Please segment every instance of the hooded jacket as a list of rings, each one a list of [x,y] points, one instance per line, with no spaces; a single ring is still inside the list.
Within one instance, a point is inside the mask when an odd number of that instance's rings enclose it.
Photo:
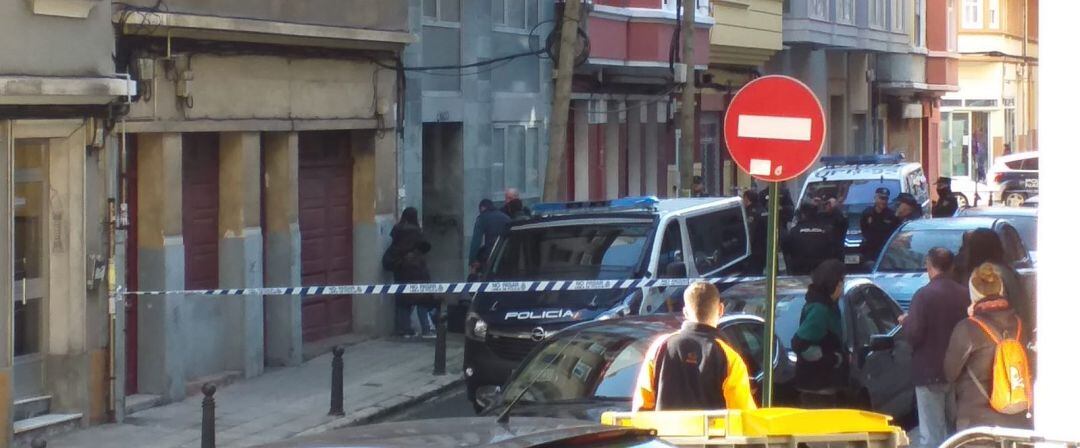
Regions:
[[[827,294],[812,286],[806,297],[806,302],[801,313],[799,327],[792,339],[791,346],[798,356],[796,363],[796,386],[800,391],[821,392],[832,392],[847,385],[847,358],[844,354],[841,313],[838,304]]]

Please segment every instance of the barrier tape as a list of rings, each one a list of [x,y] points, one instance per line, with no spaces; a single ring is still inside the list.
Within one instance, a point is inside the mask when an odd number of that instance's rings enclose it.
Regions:
[[[663,287],[683,287],[697,281],[708,281],[714,284],[731,284],[764,280],[764,276],[730,276],[729,277],[699,278],[596,280],[563,280],[484,282],[385,284],[326,286],[245,288],[233,289],[177,290],[153,291],[121,291],[121,294],[141,296],[172,295],[236,296],[243,295],[292,295],[305,296],[340,295],[419,294],[453,294],[489,292],[539,292],[601,290]],[[926,273],[902,273],[896,274],[850,275],[849,278],[919,278]]]

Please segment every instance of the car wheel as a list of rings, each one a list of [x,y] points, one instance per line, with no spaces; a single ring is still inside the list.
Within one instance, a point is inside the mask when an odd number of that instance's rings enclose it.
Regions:
[[[1023,193],[1012,191],[1006,193],[1003,201],[1007,206],[1014,207],[1019,207],[1023,205],[1026,199],[1026,195]]]
[[[959,207],[960,208],[965,208],[969,206],[969,202],[967,196],[961,193],[955,193],[954,195],[956,200]]]

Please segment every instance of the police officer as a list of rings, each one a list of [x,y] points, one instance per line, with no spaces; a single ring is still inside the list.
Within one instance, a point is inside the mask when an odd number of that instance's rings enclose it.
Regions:
[[[898,203],[898,207],[896,211],[896,216],[898,220],[898,226],[904,223],[913,220],[922,218],[922,209],[916,198],[909,193],[902,193],[897,196]]]
[[[785,183],[779,184],[780,201],[779,205],[780,211],[780,225],[781,229],[785,228],[791,222],[794,217],[795,211],[794,203],[788,190]],[[758,195],[765,210],[769,210],[769,188],[765,188],[760,191]]]
[[[861,250],[862,259],[864,263],[874,263],[888,239],[900,224],[893,210],[887,206],[891,190],[881,187],[876,190],[874,205],[866,209],[863,213],[860,220],[860,227],[863,239]]]
[[[833,243],[835,250],[835,256],[838,260],[843,261],[845,242],[847,232],[849,227],[848,216],[844,213],[843,208],[838,199],[834,197],[826,197],[823,201],[821,207],[820,217],[823,222],[831,226],[833,230]]]
[[[950,217],[954,216],[958,208],[958,203],[951,189],[951,178],[945,177],[938,177],[936,185],[939,200],[934,205],[932,211],[932,216],[936,218],[941,217]]]
[[[838,248],[835,242],[835,234],[832,226],[828,224],[818,217],[817,209],[813,204],[805,203],[798,209],[798,220],[795,226],[790,229],[783,242],[783,249],[789,261],[788,272],[792,275],[808,275],[822,262],[831,258],[836,258]]]

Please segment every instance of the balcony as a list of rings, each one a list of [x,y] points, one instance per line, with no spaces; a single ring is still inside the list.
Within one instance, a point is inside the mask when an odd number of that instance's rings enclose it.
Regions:
[[[785,0],[783,34],[785,44],[809,44],[814,46],[895,53],[907,53],[910,49],[910,40],[903,20],[892,20],[897,17],[904,17],[902,10],[898,16],[896,8],[904,8],[910,2],[887,0]]]

